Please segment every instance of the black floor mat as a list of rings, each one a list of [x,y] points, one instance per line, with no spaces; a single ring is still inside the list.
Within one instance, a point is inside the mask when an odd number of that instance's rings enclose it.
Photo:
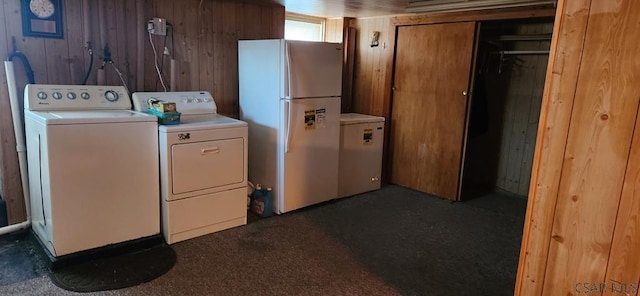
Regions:
[[[150,281],[168,272],[174,265],[176,261],[176,253],[168,246],[159,246],[132,253],[117,256],[93,260],[55,270],[51,272],[50,276],[54,284],[61,288],[72,291],[79,292],[89,292],[120,289],[137,285]]]

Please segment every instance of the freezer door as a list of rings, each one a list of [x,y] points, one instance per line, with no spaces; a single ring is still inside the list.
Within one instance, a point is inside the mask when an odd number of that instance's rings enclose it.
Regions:
[[[354,124],[342,124],[341,129],[340,154],[339,192],[339,197],[345,197],[379,189],[381,185],[381,174],[384,136],[384,121],[377,122],[367,122]],[[343,113],[343,123],[344,123],[344,115]]]
[[[341,44],[303,41],[291,41],[287,40],[285,43],[285,97],[292,98],[308,98],[337,97],[341,96],[342,82],[342,59],[343,53]]]
[[[337,198],[339,157],[340,117],[340,98],[321,98],[319,99],[308,99],[282,100],[283,113],[285,114],[283,140],[280,151],[282,162],[279,173],[282,177],[278,188],[274,188],[278,201],[276,205],[276,212],[282,213],[332,199]]]

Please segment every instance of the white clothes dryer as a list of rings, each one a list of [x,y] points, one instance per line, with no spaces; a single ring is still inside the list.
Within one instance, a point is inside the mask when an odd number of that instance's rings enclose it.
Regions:
[[[25,119],[32,226],[33,231],[52,256],[56,257],[101,247],[159,235],[160,230],[158,146],[157,137],[157,118],[131,110],[131,102],[125,88],[116,86],[27,85],[24,92],[25,108]]]
[[[217,107],[211,93],[204,91],[194,92],[137,92],[132,95],[135,110],[142,111],[147,109],[147,100],[152,99],[176,103],[177,111],[181,113],[180,125],[160,125],[158,129],[159,136],[162,213],[162,230],[166,241],[170,244],[222,230],[246,224],[247,214],[247,188],[248,126],[246,122],[217,114]]]

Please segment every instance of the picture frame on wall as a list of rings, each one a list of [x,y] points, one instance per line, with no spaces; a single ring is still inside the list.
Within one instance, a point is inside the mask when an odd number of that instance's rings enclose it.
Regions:
[[[20,0],[21,2],[22,25],[23,29],[23,36],[28,37],[33,37],[56,38],[61,39],[64,37],[63,22],[63,13],[62,0]]]

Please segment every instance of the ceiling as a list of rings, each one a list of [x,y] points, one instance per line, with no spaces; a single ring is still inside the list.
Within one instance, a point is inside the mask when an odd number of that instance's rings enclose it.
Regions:
[[[355,17],[357,18],[404,14],[421,11],[426,12],[437,12],[459,10],[466,10],[482,8],[488,9],[511,5],[525,6],[528,5],[539,5],[543,4],[555,6],[556,0],[244,0],[246,1],[275,3],[280,5],[284,5],[287,11],[300,14],[324,17]]]
[[[400,14],[404,13],[408,3],[408,0],[278,0],[284,3],[287,11],[302,14],[327,17],[365,17]]]

